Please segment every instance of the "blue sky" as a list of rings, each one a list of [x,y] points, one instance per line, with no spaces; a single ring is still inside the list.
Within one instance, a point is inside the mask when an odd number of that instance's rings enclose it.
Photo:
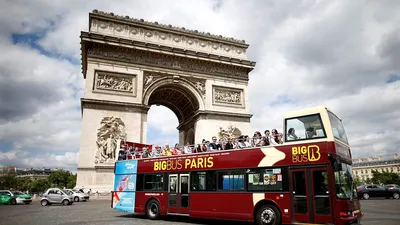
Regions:
[[[88,13],[95,9],[133,17],[246,40],[250,45],[247,53],[250,60],[257,62],[255,70],[251,72],[248,91],[250,111],[254,114],[251,124],[254,130],[276,129],[281,130],[283,113],[293,110],[318,105],[324,105],[330,108],[343,119],[355,157],[374,155],[391,155],[399,151],[400,143],[397,132],[400,128],[400,64],[400,23],[400,15],[397,11],[400,1],[389,5],[382,1],[372,1],[368,5],[355,1],[299,1],[294,2],[278,1],[273,4],[256,1],[241,2],[240,7],[233,1],[204,0],[192,5],[190,1],[122,0],[117,4],[113,1],[86,1],[84,5],[78,0],[62,1],[11,1],[0,17],[0,51],[0,117],[0,165],[14,165],[24,167],[49,166],[76,170],[79,148],[81,121],[80,99],[83,95],[84,82],[80,66],[80,31],[88,30]],[[151,106],[148,117],[148,142],[152,144],[173,144],[178,141],[177,118],[172,112],[164,107]]]

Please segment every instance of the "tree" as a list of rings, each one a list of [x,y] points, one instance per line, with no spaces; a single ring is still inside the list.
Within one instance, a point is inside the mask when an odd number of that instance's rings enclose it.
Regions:
[[[52,186],[60,188],[68,187],[67,186],[70,180],[70,176],[73,176],[71,172],[69,171],[61,170],[59,171],[58,171],[49,175],[48,180],[52,185]]]
[[[22,191],[31,190],[33,181],[30,177],[16,177],[15,188],[16,189]]]
[[[14,174],[9,173],[2,176],[0,176],[0,189],[4,189],[7,190],[13,188],[15,188],[16,184],[16,178],[15,174]]]
[[[371,181],[375,184],[396,184],[400,183],[400,177],[398,174],[390,172],[379,172],[376,170],[372,170],[373,177],[372,177]]]
[[[68,185],[67,183],[67,188],[71,189],[75,187],[76,185],[76,183],[77,175],[72,174],[69,176]]]
[[[34,192],[42,192],[47,189],[51,187],[51,185],[49,181],[47,180],[49,179],[40,179],[33,181],[31,187],[31,191]]]
[[[354,183],[357,187],[358,186],[364,183],[360,178],[359,176],[354,176]]]

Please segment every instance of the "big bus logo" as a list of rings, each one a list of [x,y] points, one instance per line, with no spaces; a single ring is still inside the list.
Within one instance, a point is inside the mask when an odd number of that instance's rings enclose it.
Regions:
[[[310,145],[308,146],[304,146],[292,147],[292,161],[295,163],[301,163],[318,161],[319,160],[321,156],[319,146],[315,145]]]
[[[154,171],[173,170],[189,169],[208,168],[212,168],[214,164],[213,159],[213,157],[200,157],[196,158],[191,158],[172,160],[166,160],[158,161],[154,162]]]

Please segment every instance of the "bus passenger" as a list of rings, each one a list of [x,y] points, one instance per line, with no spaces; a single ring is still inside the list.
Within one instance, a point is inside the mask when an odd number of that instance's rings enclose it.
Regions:
[[[297,140],[298,138],[296,134],[295,135],[295,130],[294,128],[290,128],[288,131],[288,137],[287,135],[288,140]]]
[[[184,148],[184,154],[188,154],[192,153],[193,150],[189,143],[190,142],[187,142],[185,147]]]
[[[214,135],[212,138],[212,142],[210,143],[209,144],[209,148],[212,152],[213,151],[218,149],[217,142],[216,144],[217,139]]]
[[[256,131],[253,136],[254,147],[255,146],[259,146],[261,145],[262,137],[261,133],[258,131]]]
[[[234,148],[232,141],[232,138],[229,137],[227,142],[225,146],[225,150],[229,150]]]
[[[264,132],[265,136],[262,138],[261,146],[269,146],[270,144],[270,137],[271,139],[270,135],[270,131],[269,130],[265,130]]]
[[[270,140],[271,141],[271,145],[276,145],[283,144],[281,136],[279,135],[276,129],[272,129],[272,136]]]

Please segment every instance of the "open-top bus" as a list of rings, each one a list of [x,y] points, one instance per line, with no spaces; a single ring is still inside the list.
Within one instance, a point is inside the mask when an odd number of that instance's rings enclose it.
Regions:
[[[362,216],[353,181],[351,167],[351,153],[346,135],[341,120],[325,107],[317,107],[286,114],[284,118],[284,144],[275,146],[257,147],[161,157],[119,161],[115,165],[115,175],[114,190],[112,194],[112,208],[129,213],[145,214],[149,219],[156,219],[165,215],[184,215],[196,218],[204,218],[230,220],[252,221],[260,225],[295,224],[305,223],[346,225],[359,223]]]

